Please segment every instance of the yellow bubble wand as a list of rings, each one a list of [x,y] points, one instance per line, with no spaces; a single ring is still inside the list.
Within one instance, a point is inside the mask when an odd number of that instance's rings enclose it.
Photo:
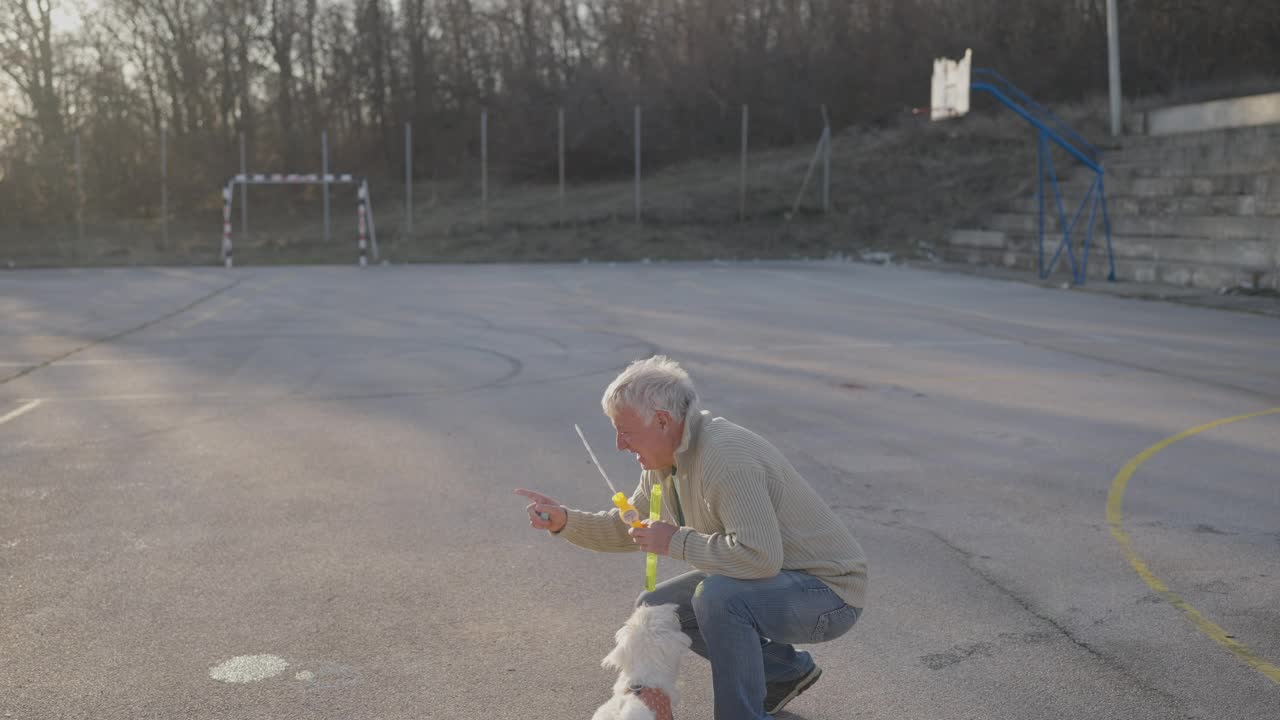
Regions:
[[[615,488],[590,446],[579,426],[575,423],[574,427],[592,460],[613,494],[612,501],[619,508],[621,520],[632,527],[643,527],[638,510],[631,504],[626,496]],[[657,555],[653,553],[646,553],[646,591],[654,591],[656,584]],[[650,520],[655,522],[660,520],[662,491],[660,485],[656,485],[651,489],[650,502]]]
[[[655,591],[657,567],[657,554],[651,552],[646,554],[646,590],[650,592]],[[650,500],[650,520],[656,522],[660,520],[661,510],[662,489],[660,485],[655,484],[651,489]]]
[[[626,496],[615,488],[597,458],[578,425],[575,423],[574,427],[583,443],[593,462],[611,490],[614,494],[612,498],[613,503],[619,508],[622,521],[632,527],[642,527],[638,510],[631,504]]]

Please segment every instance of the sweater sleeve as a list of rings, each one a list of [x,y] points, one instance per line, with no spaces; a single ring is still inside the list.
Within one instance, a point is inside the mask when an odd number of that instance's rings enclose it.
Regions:
[[[772,577],[781,571],[783,559],[782,539],[776,513],[768,491],[765,468],[749,460],[722,463],[704,478],[707,499],[712,513],[719,519],[724,531],[710,534],[700,533],[688,527],[679,528],[672,539],[669,554],[705,572],[743,579]]]
[[[620,511],[615,507],[607,511],[591,512],[566,508],[567,512],[567,523],[557,534],[573,544],[586,549],[607,552],[632,552],[640,550],[628,534],[628,526],[624,524],[620,518]],[[649,472],[642,473],[640,482],[630,499],[631,504],[639,511],[641,517],[647,517],[649,512],[648,489],[652,482]]]

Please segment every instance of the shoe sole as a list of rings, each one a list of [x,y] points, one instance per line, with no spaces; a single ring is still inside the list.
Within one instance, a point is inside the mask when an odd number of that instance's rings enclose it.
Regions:
[[[791,693],[786,696],[771,709],[766,709],[766,714],[771,715],[775,715],[779,712],[792,700],[797,697],[814,684],[821,676],[822,672],[821,668],[815,666],[815,672],[798,685]]]

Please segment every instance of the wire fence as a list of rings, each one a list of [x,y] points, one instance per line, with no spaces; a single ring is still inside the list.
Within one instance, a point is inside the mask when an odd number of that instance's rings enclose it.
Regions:
[[[355,262],[358,231],[357,205],[342,199],[334,206],[330,183],[301,183],[289,190],[257,188],[250,182],[231,183],[235,177],[274,176],[300,175],[352,174],[366,183],[379,208],[378,225],[385,249],[429,244],[443,238],[508,231],[549,230],[602,225],[719,225],[831,212],[831,128],[825,105],[821,108],[814,151],[793,148],[752,150],[750,106],[742,105],[736,127],[738,154],[649,169],[645,163],[646,143],[662,138],[646,137],[644,108],[636,105],[627,149],[615,153],[631,161],[609,173],[596,166],[583,174],[606,179],[576,181],[567,140],[574,124],[563,108],[554,109],[556,134],[543,147],[521,148],[521,156],[554,157],[555,177],[515,181],[502,178],[503,158],[493,156],[489,142],[493,112],[483,109],[476,119],[476,147],[459,149],[471,156],[472,172],[440,178],[431,167],[414,166],[414,139],[431,130],[404,123],[400,162],[351,157],[333,161],[326,131],[302,145],[313,144],[313,167],[263,167],[255,162],[252,143],[240,132],[220,183],[207,188],[193,187],[190,175],[182,173],[183,155],[163,128],[159,133],[153,203],[121,208],[93,197],[109,185],[86,186],[86,168],[110,153],[75,134],[67,177],[75,216],[19,225],[0,223],[0,262],[16,265],[169,263],[220,264],[224,230],[232,231],[239,261],[247,263],[283,261]],[[234,184],[233,213],[221,218],[222,188]],[[119,179],[131,183],[145,182],[145,176]]]

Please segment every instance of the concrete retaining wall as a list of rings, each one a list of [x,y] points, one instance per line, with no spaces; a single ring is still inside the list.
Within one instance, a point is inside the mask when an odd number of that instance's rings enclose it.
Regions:
[[[1162,135],[1239,127],[1256,126],[1280,123],[1280,93],[1263,94],[1152,110],[1145,113],[1145,131],[1151,135]]]

